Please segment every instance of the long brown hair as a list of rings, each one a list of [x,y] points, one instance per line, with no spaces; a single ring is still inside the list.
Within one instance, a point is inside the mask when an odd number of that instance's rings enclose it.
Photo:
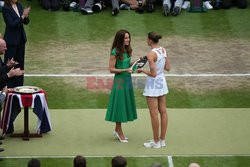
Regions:
[[[133,56],[131,55],[132,53],[132,49],[130,44],[131,40],[131,38],[130,33],[126,30],[119,30],[116,34],[115,36],[111,50],[112,51],[115,47],[116,49],[116,59],[118,59],[122,60],[123,58],[122,54],[126,52],[129,56]],[[126,33],[130,34],[129,35],[130,41],[129,40],[129,45],[125,45],[125,48],[124,45],[124,38]]]

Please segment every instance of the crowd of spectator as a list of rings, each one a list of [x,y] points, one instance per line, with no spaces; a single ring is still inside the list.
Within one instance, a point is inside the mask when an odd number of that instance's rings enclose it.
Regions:
[[[183,9],[187,11],[192,3],[191,0],[73,0],[69,2],[65,0],[63,5],[63,10],[67,11],[71,10],[78,11],[85,15],[89,15],[100,12],[108,6],[111,6],[112,10],[111,12],[113,16],[117,16],[120,10],[134,10],[141,14],[145,12],[153,13],[155,4],[161,4],[163,13],[166,16],[171,16],[169,15],[175,16],[179,15]],[[234,5],[242,9],[247,8],[247,0],[198,0],[202,3],[201,8],[204,8],[204,10],[217,9],[228,9]],[[60,5],[59,4],[60,0],[40,0],[41,4],[45,9],[54,10],[58,10]],[[52,3],[49,5],[45,3]],[[57,7],[54,6],[58,3]],[[53,3],[51,2],[56,1]]]
[[[112,167],[126,167],[127,165],[127,161],[125,157],[121,156],[116,156],[112,158],[110,165]],[[73,160],[73,167],[87,167],[86,158],[80,155],[77,155]],[[28,167],[41,167],[41,164],[39,160],[34,158],[28,161]],[[148,167],[163,167],[163,165],[159,163],[155,163]],[[199,167],[201,166],[197,163],[190,163],[188,167]]]

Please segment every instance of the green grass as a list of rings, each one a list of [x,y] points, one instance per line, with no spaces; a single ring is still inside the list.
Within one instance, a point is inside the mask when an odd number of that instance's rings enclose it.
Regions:
[[[202,167],[248,167],[250,163],[250,157],[239,156],[225,157],[209,157],[203,156],[205,157],[173,157],[173,162],[175,167],[188,167],[189,163],[195,162],[199,163]],[[167,157],[163,157],[141,158],[133,158],[129,157],[127,158],[126,158],[128,163],[128,167],[149,167],[153,164],[157,162],[163,165],[163,167],[168,167],[167,161]],[[58,159],[54,158],[39,158],[43,167],[53,167],[57,166],[64,167],[68,167],[73,166],[73,158],[62,158]],[[87,157],[87,166],[90,167],[106,167],[110,166],[111,158],[107,157],[97,158],[93,158]],[[5,167],[26,167],[29,160],[30,159],[5,159],[4,161],[0,161],[0,165],[2,165]]]
[[[189,13],[183,10],[179,17],[164,17],[159,6],[154,13],[145,13],[141,15],[136,13],[133,11],[121,11],[117,17],[112,17],[110,8],[99,13],[89,16],[84,16],[79,13],[81,12],[66,12],[62,11],[52,12],[44,10],[39,6],[38,1],[33,1],[29,2],[23,1],[23,4],[31,3],[32,9],[30,16],[31,23],[26,28],[29,42],[43,42],[51,39],[54,40],[60,40],[65,41],[69,40],[74,41],[102,41],[106,39],[113,38],[114,33],[119,29],[128,29],[134,37],[139,36],[145,36],[150,31],[154,31],[161,32],[162,35],[174,35],[186,37],[186,36],[197,37],[210,37],[218,39],[224,39],[237,38],[250,40],[250,21],[250,16],[249,14],[250,8],[243,10],[237,8],[233,8],[229,10],[210,10],[206,13]],[[0,21],[0,32],[4,33],[4,24],[2,18]]]
[[[83,82],[82,86],[74,86],[74,83],[68,82],[70,81],[65,82],[65,78],[53,78],[43,77],[39,78],[33,77],[25,77],[25,85],[35,85],[45,89],[48,95],[49,108],[54,109],[67,109],[90,108],[106,108],[109,96],[109,92],[97,91],[87,89]],[[170,108],[250,108],[250,95],[250,89],[243,89],[239,88],[235,89],[230,89],[215,91],[205,91],[201,93],[192,93],[184,89],[179,90],[172,88],[169,95],[167,95],[167,106]],[[135,89],[135,96],[137,108],[147,108],[145,97],[142,95],[143,89]],[[69,77],[66,79],[70,80],[73,78]],[[81,85],[79,82],[78,85]]]
[[[141,16],[133,11],[123,11],[116,17],[111,17],[111,9],[104,10],[103,12],[89,16],[84,16],[79,13],[58,11],[59,12],[51,12],[44,10],[39,6],[38,1],[21,1],[24,5],[28,3],[32,5],[32,11],[30,14],[30,24],[25,27],[28,38],[27,47],[42,47],[45,52],[47,42],[53,43],[66,41],[73,44],[77,43],[92,42],[96,41],[101,42],[112,39],[115,32],[119,29],[126,29],[131,32],[132,38],[137,37],[145,37],[149,31],[156,31],[167,37],[170,36],[192,37],[212,40],[222,40],[226,42],[231,39],[250,40],[250,8],[243,10],[234,7],[229,10],[211,10],[206,13],[189,13],[183,10],[180,16],[176,17],[164,17],[159,6],[153,14],[146,13]],[[46,90],[48,95],[50,109],[98,108],[106,108],[109,96],[108,92],[86,90],[84,84],[81,86],[75,86],[61,78],[53,78],[43,77],[39,78],[33,77],[25,77],[25,85],[36,85]],[[180,90],[170,87],[170,93],[167,97],[167,106],[170,108],[250,108],[250,88],[244,89],[240,88],[198,92],[194,93],[184,88]],[[189,163],[194,162],[200,163],[202,167],[246,167],[250,166],[250,158],[238,156],[226,157],[173,157],[174,167],[187,167]],[[128,166],[133,167],[148,167],[155,162],[160,162],[167,167],[167,157],[153,157],[151,158],[128,158]],[[67,167],[72,166],[72,158],[64,158],[60,159],[54,158],[40,158],[43,167],[52,167],[56,166]],[[10,158],[0,162],[0,167],[26,167],[29,159],[20,159]],[[103,158],[87,158],[88,167],[101,167],[110,166],[110,158],[101,157]],[[142,95],[142,89],[136,89],[135,91],[137,108],[147,108],[145,99]],[[40,51],[38,55],[33,55],[26,63],[27,67],[34,62],[39,62],[38,56],[44,56]],[[0,32],[4,35],[4,23],[1,16],[0,23]],[[46,69],[47,64],[37,65]],[[27,72],[32,74],[32,71]]]
[[[32,2],[23,1],[24,5],[28,3],[32,5],[32,11],[30,14],[30,23],[26,28],[28,39],[27,48],[32,47],[34,51],[43,48],[41,52],[31,52],[27,53],[26,64],[26,73],[32,73],[32,70],[39,70],[43,73],[44,70],[50,73],[56,73],[61,71],[61,68],[67,68],[71,62],[64,62],[65,59],[62,55],[61,59],[55,59],[57,62],[40,61],[46,48],[45,44],[49,41],[56,44],[58,41],[70,43],[84,42],[88,41],[92,42],[97,41],[101,42],[113,38],[114,34],[117,30],[122,28],[127,29],[131,32],[132,37],[144,37],[148,31],[154,31],[161,32],[162,35],[173,36],[207,38],[210,40],[230,40],[231,38],[238,39],[250,40],[250,8],[243,10],[237,8],[233,8],[229,10],[211,10],[206,13],[189,13],[183,10],[180,16],[176,17],[164,17],[159,6],[153,14],[147,13],[140,15],[132,11],[123,11],[116,17],[112,17],[109,9],[103,11],[103,12],[89,16],[84,16],[77,12],[66,12],[62,11],[52,12],[44,10],[39,6],[38,1],[30,1]],[[25,85],[34,85],[42,87],[48,92],[49,104],[49,108],[106,108],[109,94],[103,92],[86,90],[84,86],[76,87],[67,83],[62,79],[40,78],[25,78]],[[243,89],[239,88],[222,90],[206,91],[199,93],[193,93],[186,89],[178,90],[171,87],[171,91],[168,97],[168,107],[173,108],[245,108],[250,106],[250,89]],[[146,108],[147,106],[141,90],[135,90],[137,106],[139,108]],[[3,20],[0,20],[0,31],[3,33],[5,27]],[[47,67],[53,68],[52,72]]]

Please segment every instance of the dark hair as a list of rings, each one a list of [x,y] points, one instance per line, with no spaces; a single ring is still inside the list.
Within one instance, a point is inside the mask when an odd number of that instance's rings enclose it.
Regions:
[[[9,6],[11,6],[12,2],[12,0],[4,0],[5,4],[4,2],[4,5]]]
[[[40,167],[40,161],[37,159],[31,159],[28,163],[28,167]]]
[[[83,156],[79,155],[77,155],[74,159],[73,164],[74,162],[74,167],[86,167],[86,160]]]
[[[122,60],[123,58],[122,54],[126,52],[130,57],[132,53],[132,49],[130,45],[131,39],[130,33],[126,30],[119,30],[116,34],[115,36],[111,50],[112,51],[115,47],[116,49],[116,58]],[[129,45],[126,45],[124,49],[123,43],[124,45],[124,38],[126,33],[130,34],[129,35],[130,40]]]
[[[125,158],[121,156],[117,156],[113,158],[111,162],[112,166],[113,167],[126,167],[127,166],[127,162]]]
[[[154,43],[158,43],[159,41],[160,38],[161,40],[162,36],[155,32],[149,32],[148,34],[148,38],[154,42]]]

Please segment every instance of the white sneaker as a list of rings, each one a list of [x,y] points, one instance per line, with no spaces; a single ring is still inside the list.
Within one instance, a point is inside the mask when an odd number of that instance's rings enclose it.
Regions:
[[[165,140],[161,140],[160,138],[160,141],[161,147],[166,147],[166,143]]]
[[[209,10],[214,8],[213,7],[209,2],[210,1],[206,1],[202,4]]]
[[[150,140],[149,142],[144,143],[144,147],[149,148],[161,148],[161,144],[159,140],[156,144],[154,141]]]
[[[81,8],[81,10],[82,14],[87,15],[93,14],[93,13],[92,9],[88,8]]]
[[[182,6],[183,9],[188,9],[186,8],[190,7],[190,1],[184,1],[183,5]]]
[[[102,6],[101,3],[95,3],[92,8],[93,12],[97,12],[96,13],[101,11],[102,10]]]
[[[74,7],[78,4],[75,2],[71,2],[70,4],[70,8],[76,8]]]

